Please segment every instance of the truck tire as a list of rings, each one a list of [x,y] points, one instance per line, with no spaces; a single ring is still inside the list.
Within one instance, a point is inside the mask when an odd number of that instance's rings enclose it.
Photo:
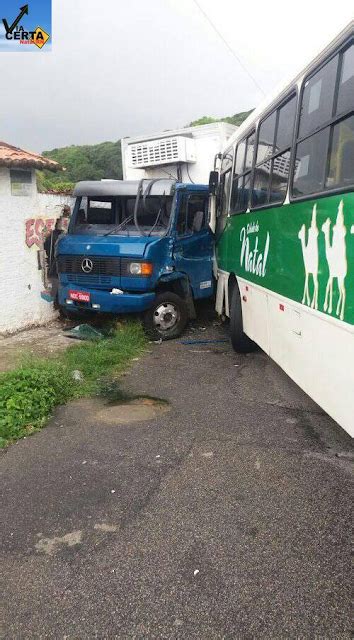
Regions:
[[[185,328],[188,322],[188,314],[187,305],[184,299],[174,293],[166,291],[158,294],[152,306],[144,313],[144,326],[149,335],[158,339],[167,340],[175,338],[181,335]]]
[[[239,289],[236,282],[232,290],[230,308],[230,336],[233,349],[237,352],[242,353],[247,353],[255,350],[257,345],[244,333],[243,328],[242,307]]]

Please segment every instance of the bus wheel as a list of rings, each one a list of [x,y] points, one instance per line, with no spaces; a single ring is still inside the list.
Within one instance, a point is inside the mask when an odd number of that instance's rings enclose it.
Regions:
[[[188,314],[186,302],[179,296],[171,292],[163,292],[157,295],[152,307],[145,312],[144,317],[144,324],[145,328],[149,334],[156,338],[164,340],[172,339],[181,335],[187,324],[188,320]]]
[[[242,307],[239,289],[236,283],[232,291],[230,309],[230,334],[232,346],[235,351],[241,353],[246,353],[255,350],[256,344],[244,333],[243,328]]]

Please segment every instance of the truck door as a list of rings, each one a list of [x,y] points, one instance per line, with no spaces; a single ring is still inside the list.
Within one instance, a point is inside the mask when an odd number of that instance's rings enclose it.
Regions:
[[[208,224],[208,204],[209,196],[208,192],[196,192],[190,193],[186,192],[180,195],[176,227],[176,237],[174,247],[175,269],[187,274],[193,291],[193,295],[197,299],[211,296],[213,292],[212,264],[214,236]]]

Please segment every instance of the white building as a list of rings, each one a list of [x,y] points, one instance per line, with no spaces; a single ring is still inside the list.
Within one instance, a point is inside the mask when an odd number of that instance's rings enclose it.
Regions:
[[[39,260],[39,251],[41,246],[43,230],[54,228],[56,219],[61,216],[64,204],[72,205],[72,198],[68,196],[41,194],[37,192],[35,169],[61,170],[59,164],[34,153],[27,152],[0,141],[0,298],[1,302],[0,325],[0,336],[31,326],[44,324],[55,317],[53,305],[45,301],[41,295],[44,289],[43,276]]]
[[[229,137],[236,131],[237,127],[233,125],[221,122],[204,125],[162,132],[154,134],[122,139],[122,154],[123,178],[131,180],[143,178],[172,177],[184,182],[208,184],[210,172],[213,168],[215,155],[220,153]]]

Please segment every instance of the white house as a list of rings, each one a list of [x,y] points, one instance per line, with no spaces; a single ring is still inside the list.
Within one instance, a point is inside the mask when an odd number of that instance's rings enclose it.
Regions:
[[[40,295],[44,288],[43,275],[39,261],[39,254],[44,226],[48,229],[53,228],[56,220],[61,214],[65,204],[72,205],[72,198],[68,196],[41,194],[37,192],[35,169],[61,170],[60,164],[34,153],[28,152],[0,141],[0,298],[1,302],[0,325],[0,335],[14,332],[27,327],[44,324],[55,317],[53,305],[45,301]]]

